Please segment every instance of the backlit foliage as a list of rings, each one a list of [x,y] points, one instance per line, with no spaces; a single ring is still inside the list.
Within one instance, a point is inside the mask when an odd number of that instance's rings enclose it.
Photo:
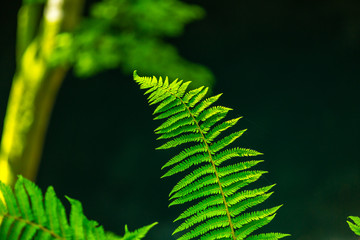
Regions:
[[[83,212],[82,206],[80,202],[72,198],[66,197],[71,205],[70,217],[67,217],[64,206],[56,196],[53,186],[49,186],[44,196],[39,188],[32,182],[20,176],[16,183],[14,193],[10,187],[0,181],[0,190],[4,197],[5,201],[0,201],[0,219],[2,218],[0,226],[0,240],[48,240],[50,239],[71,240],[133,240],[142,239],[146,234],[157,222],[142,228],[130,233],[125,225],[125,235],[120,237],[110,233],[105,233],[104,229],[95,221],[87,219]]]
[[[349,216],[348,218],[353,221],[347,221],[348,224],[350,228],[356,235],[360,236],[360,218],[356,216]]]
[[[137,68],[149,74],[166,74],[170,76],[179,76],[197,79],[196,84],[201,85],[205,84],[211,85],[213,81],[213,76],[209,70],[203,66],[187,61],[181,57],[174,46],[165,42],[163,37],[175,37],[182,33],[185,25],[204,16],[204,10],[198,6],[189,4],[178,0],[103,0],[93,5],[90,11],[90,16],[82,21],[77,31],[60,34],[58,38],[58,50],[53,57],[53,61],[57,64],[66,62],[74,64],[75,73],[79,76],[85,77],[109,69],[120,67],[127,73],[131,73],[133,69]]]

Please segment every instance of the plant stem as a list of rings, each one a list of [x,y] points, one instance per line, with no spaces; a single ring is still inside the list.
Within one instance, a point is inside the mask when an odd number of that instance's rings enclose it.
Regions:
[[[44,12],[41,22],[40,27],[34,25],[36,22],[30,13],[39,12],[37,8],[32,5],[23,5],[19,11],[18,17],[17,54],[17,66],[10,92],[3,130],[0,149],[0,180],[9,185],[14,186],[16,175],[20,174],[29,179],[34,181],[36,176],[41,157],[45,135],[53,106],[59,89],[68,70],[68,66],[60,66],[54,67],[49,64],[50,57],[54,50],[57,35],[64,30],[72,30],[76,25],[82,12],[83,0],[48,0]],[[32,29],[25,32],[25,29]]]

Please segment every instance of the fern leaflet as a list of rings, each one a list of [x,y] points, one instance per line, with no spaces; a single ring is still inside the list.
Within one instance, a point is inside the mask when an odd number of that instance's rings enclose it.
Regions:
[[[173,234],[183,232],[178,240],[201,239],[230,239],[235,240],[280,239],[290,234],[272,233],[250,235],[256,230],[269,223],[275,216],[276,212],[281,206],[258,211],[246,212],[246,210],[263,202],[272,194],[270,186],[252,190],[243,190],[244,187],[260,178],[266,171],[248,170],[262,161],[245,161],[234,163],[228,160],[238,157],[255,156],[262,154],[254,150],[242,148],[226,148],[247,130],[236,131],[222,138],[218,137],[227,129],[234,126],[240,118],[221,122],[232,109],[220,106],[212,106],[219,98],[221,94],[209,98],[205,98],[208,88],[202,87],[186,92],[189,82],[175,80],[170,83],[168,79],[144,77],[139,77],[135,70],[133,79],[139,84],[141,89],[147,89],[146,94],[150,94],[148,98],[149,104],[158,104],[154,111],[155,119],[166,119],[154,132],[161,135],[158,139],[164,139],[168,141],[156,149],[165,149],[185,145],[185,149],[168,161],[163,167],[169,170],[162,176],[165,177],[193,169],[179,181],[170,193],[171,205],[182,204],[196,201],[193,205],[182,213],[175,221],[184,220]]]
[[[132,232],[129,231],[127,225],[125,225],[125,233],[123,237],[120,237],[115,235],[111,233],[107,233],[107,240],[139,240],[144,238],[148,232],[153,226],[157,224],[157,222],[154,223],[143,227],[142,227]]]
[[[360,217],[354,216],[349,216],[348,218],[354,222],[348,221],[347,222],[350,228],[356,235],[360,236]]]

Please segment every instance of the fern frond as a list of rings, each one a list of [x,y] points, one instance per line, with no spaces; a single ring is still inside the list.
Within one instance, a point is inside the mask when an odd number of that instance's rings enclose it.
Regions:
[[[0,216],[3,220],[0,224],[0,239],[5,240],[13,240],[17,239],[26,240],[99,240],[121,239],[126,240],[143,238],[149,229],[157,223],[146,226],[132,233],[126,231],[123,239],[112,234],[110,235],[105,234],[104,229],[97,222],[87,219],[83,213],[82,206],[80,202],[74,199],[67,197],[71,207],[69,222],[66,216],[65,209],[61,202],[56,196],[54,189],[50,186],[47,190],[44,198],[40,189],[32,182],[20,176],[19,176],[13,192],[10,187],[0,181],[0,190],[4,197],[5,202],[0,201]]]
[[[349,216],[348,218],[354,222],[348,221],[347,222],[350,228],[356,235],[360,236],[360,218],[356,216]]]
[[[0,239],[37,239],[41,240],[46,239],[101,239],[106,239],[102,227],[98,227],[97,223],[93,221],[89,221],[83,214],[80,201],[68,198],[71,204],[70,225],[67,220],[64,207],[60,201],[56,196],[52,187],[48,187],[44,200],[41,190],[32,182],[20,176],[16,183],[14,192],[6,185],[0,182],[0,190],[4,196],[6,206],[2,205],[0,214],[3,218],[0,228]]]
[[[234,126],[240,118],[222,121],[231,109],[223,106],[213,106],[222,94],[205,98],[208,89],[204,87],[197,88],[186,93],[189,82],[185,84],[176,80],[169,84],[155,78],[140,77],[134,71],[134,79],[142,88],[149,89],[146,93],[150,94],[149,103],[157,103],[154,113],[159,115],[153,119],[166,119],[154,132],[162,135],[157,139],[167,139],[166,143],[156,149],[164,149],[176,147],[185,144],[185,148],[167,162],[162,168],[169,168],[162,178],[183,172],[189,171],[174,187],[169,194],[171,202],[169,206],[191,202],[192,206],[183,212],[175,221],[183,221],[173,234],[180,234],[179,240],[202,239],[230,239],[234,240],[247,239],[280,239],[288,234],[274,233],[251,235],[261,227],[271,222],[280,206],[262,210],[247,212],[250,208],[263,202],[271,196],[270,190],[274,185],[252,190],[244,190],[243,188],[261,177],[267,171],[250,170],[262,160],[238,161],[234,162],[234,158],[262,155],[262,153],[246,148],[228,148],[230,144],[240,137],[246,130],[236,131],[219,138],[226,130]]]

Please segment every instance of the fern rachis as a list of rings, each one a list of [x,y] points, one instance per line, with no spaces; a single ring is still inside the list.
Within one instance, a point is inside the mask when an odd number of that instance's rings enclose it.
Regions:
[[[166,79],[159,78],[139,77],[134,71],[134,80],[144,89],[149,89],[144,93],[149,95],[148,100],[150,105],[158,104],[153,114],[159,114],[154,119],[166,119],[154,132],[162,135],[157,139],[164,139],[169,140],[157,149],[165,149],[180,146],[178,145],[195,143],[195,145],[186,148],[167,162],[162,168],[171,168],[162,176],[164,177],[194,169],[179,181],[170,193],[170,205],[181,204],[198,200],[198,202],[183,212],[176,220],[183,220],[183,222],[174,232],[188,231],[178,238],[182,240],[195,239],[231,239],[236,240],[245,239],[249,240],[262,239],[279,239],[289,235],[278,233],[259,234],[250,236],[252,232],[269,223],[274,217],[280,206],[268,209],[245,213],[246,210],[265,201],[272,193],[267,192],[274,186],[269,186],[252,190],[242,190],[242,188],[255,181],[266,172],[249,169],[262,161],[248,161],[229,164],[229,160],[235,157],[256,156],[262,154],[251,149],[239,148],[224,149],[242,135],[246,130],[237,131],[218,140],[221,133],[235,125],[240,118],[221,122],[231,109],[220,106],[210,106],[220,98],[221,94],[204,99],[208,89],[202,87],[186,92],[187,87],[191,83],[176,80],[171,83]]]

